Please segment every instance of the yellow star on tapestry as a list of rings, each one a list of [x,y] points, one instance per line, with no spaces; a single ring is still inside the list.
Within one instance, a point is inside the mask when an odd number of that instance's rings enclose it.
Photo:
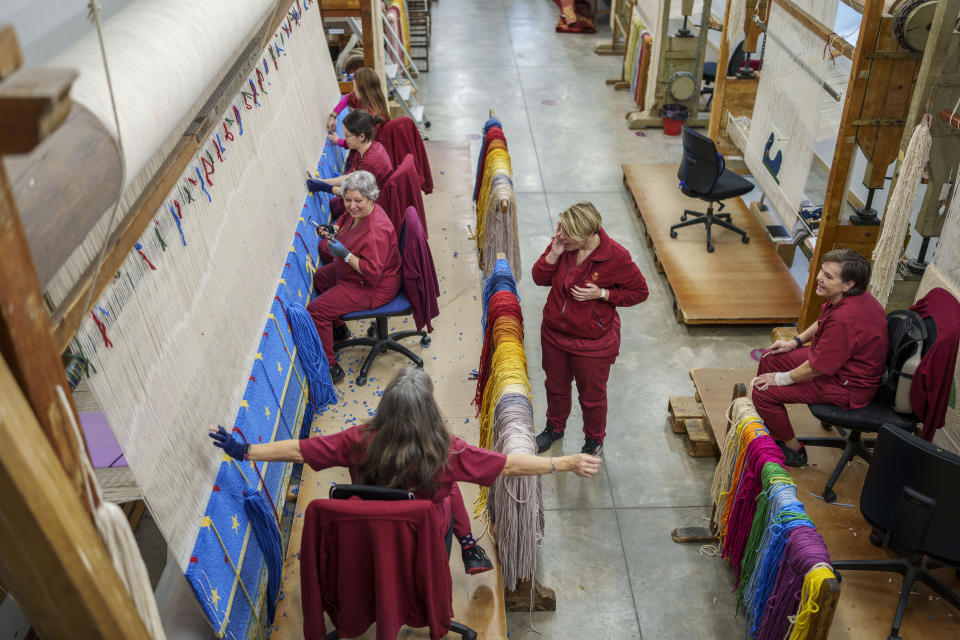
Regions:
[[[298,297],[302,299],[303,298],[303,294],[301,289],[298,289]]]
[[[277,369],[279,373],[283,373],[283,369],[281,364],[278,360],[277,365]]]
[[[216,611],[220,597],[216,588],[212,590],[210,601]]]
[[[230,517],[232,520],[231,527],[235,533],[238,533],[238,530],[240,526],[236,513]]]
[[[258,352],[255,356],[255,360],[261,360],[261,362],[263,358],[262,353]]]
[[[201,522],[201,527],[205,528],[211,526],[212,522],[212,521],[209,516],[203,516]],[[224,456],[228,458],[230,457],[228,456]]]
[[[269,418],[271,415],[270,411],[268,406],[265,405],[264,410],[265,408],[265,417]]]
[[[280,278],[279,281],[280,284],[286,285],[286,282],[284,278]]]
[[[300,215],[299,220],[300,223],[304,223],[305,221],[304,217]]]
[[[242,401],[241,399],[240,407],[248,409],[250,407],[249,406],[248,402],[244,399]]]

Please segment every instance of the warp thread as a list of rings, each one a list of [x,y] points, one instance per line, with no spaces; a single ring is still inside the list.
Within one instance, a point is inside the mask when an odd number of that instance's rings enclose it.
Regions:
[[[881,236],[872,254],[873,267],[869,290],[880,303],[885,306],[893,287],[893,283],[904,247],[904,239],[913,209],[923,170],[928,160],[931,143],[930,129],[931,115],[927,113],[913,131],[903,162],[899,164],[896,184],[890,196],[884,213]]]

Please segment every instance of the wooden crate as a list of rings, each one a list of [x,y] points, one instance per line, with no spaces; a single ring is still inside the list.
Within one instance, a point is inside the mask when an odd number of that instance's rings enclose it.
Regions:
[[[670,426],[675,433],[685,433],[685,421],[691,419],[703,419],[705,415],[703,407],[694,397],[670,397],[668,403],[668,410]]]
[[[716,457],[716,449],[708,429],[704,418],[687,419],[684,423],[685,434],[684,441],[685,446],[690,456],[699,458],[712,457]]]

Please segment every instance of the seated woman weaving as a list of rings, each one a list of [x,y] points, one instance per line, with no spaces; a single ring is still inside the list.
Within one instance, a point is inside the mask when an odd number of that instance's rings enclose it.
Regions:
[[[349,106],[353,110],[362,110],[381,117],[384,122],[390,120],[389,112],[386,99],[379,78],[374,70],[368,67],[361,67],[354,72],[353,87],[352,91],[344,95],[328,116],[327,128],[330,133],[334,133],[336,128],[336,119],[345,107]],[[335,143],[342,147],[347,148],[346,142],[339,138]]]
[[[298,440],[294,439],[264,444],[245,444],[236,433],[227,433],[223,427],[210,427],[213,444],[238,460],[305,462],[317,471],[332,467],[347,467],[354,483],[409,490],[418,498],[430,500],[449,549],[454,529],[455,511],[464,507],[455,484],[460,481],[489,486],[498,476],[525,476],[570,471],[588,479],[599,470],[600,458],[584,454],[549,458],[526,454],[503,454],[474,446],[450,434],[433,394],[431,377],[421,368],[407,367],[400,370],[386,386],[374,417],[368,424],[355,426],[331,435]]]
[[[866,289],[871,269],[867,259],[850,249],[835,249],[824,255],[816,280],[816,293],[826,299],[816,322],[791,340],[778,340],[771,345],[760,361],[756,378],[751,382],[753,401],[759,415],[783,451],[786,465],[801,466],[807,463],[807,454],[796,436],[784,404],[799,403],[807,404],[820,403],[852,409],[866,406],[876,396],[884,369],[888,348],[886,317],[883,307]]]
[[[333,226],[325,225],[318,231],[324,236],[319,243],[320,253],[332,256],[332,261],[314,272],[313,283],[319,295],[306,306],[315,324],[327,357],[332,380],[337,383],[344,378],[344,371],[337,362],[333,345],[335,337],[343,339],[346,328],[339,316],[353,311],[373,309],[387,303],[395,297],[401,286],[401,260],[398,249],[397,235],[388,216],[375,201],[380,193],[372,173],[361,170],[344,176],[342,182],[343,200],[346,211]]]
[[[346,176],[355,171],[368,171],[373,175],[378,185],[383,185],[394,169],[389,153],[382,145],[374,140],[375,127],[383,122],[383,118],[357,109],[345,117],[343,122],[346,145],[351,150],[347,157],[343,175],[328,179],[307,179],[307,189],[312,192],[325,192],[342,195],[342,183]],[[335,133],[329,133],[329,138],[336,144],[339,139]],[[335,214],[339,213],[331,202],[331,212]]]

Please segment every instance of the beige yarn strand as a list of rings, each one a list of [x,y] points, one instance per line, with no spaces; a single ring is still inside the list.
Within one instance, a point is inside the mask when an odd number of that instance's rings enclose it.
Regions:
[[[931,143],[930,132],[931,117],[928,113],[915,128],[900,168],[896,184],[890,197],[884,214],[881,236],[873,252],[873,270],[869,290],[880,303],[885,306],[892,290],[894,280],[903,250],[904,239],[911,216],[923,169],[928,160]]]

